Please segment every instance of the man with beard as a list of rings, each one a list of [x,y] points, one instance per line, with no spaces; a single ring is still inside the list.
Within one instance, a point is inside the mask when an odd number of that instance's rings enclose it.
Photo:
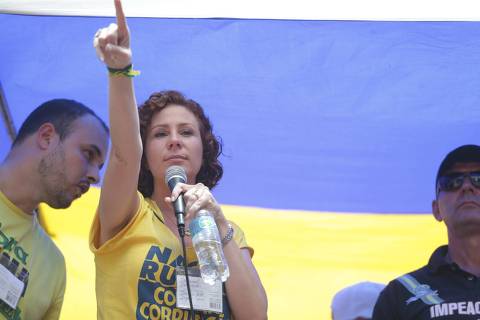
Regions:
[[[448,245],[439,247],[432,255],[427,265],[392,281],[381,294],[376,304],[373,316],[373,320],[403,319],[453,319],[458,320],[467,319],[476,320],[480,318],[480,147],[476,145],[464,145],[450,152],[442,162],[438,171],[436,181],[436,198],[432,204],[433,215],[439,221],[443,221],[447,227],[448,237]]]
[[[46,102],[33,111],[24,122],[6,158],[0,165],[0,319],[59,319],[65,288],[65,262],[62,254],[39,224],[36,209],[41,202],[45,203],[54,208],[68,208],[72,201],[88,191],[90,184],[99,182],[99,171],[103,165],[108,146],[108,129],[104,122],[89,108],[73,100],[57,99]]]

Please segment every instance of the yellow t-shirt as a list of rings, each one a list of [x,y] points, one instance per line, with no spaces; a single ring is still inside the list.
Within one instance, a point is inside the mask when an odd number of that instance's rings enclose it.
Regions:
[[[43,229],[38,222],[36,215],[27,215],[16,206],[0,191],[0,263],[14,275],[25,283],[23,294],[14,310],[0,298],[0,319],[17,320],[26,320],[55,319],[59,318],[64,296],[66,279],[66,269],[63,255]]]
[[[98,247],[100,228],[98,213],[95,217],[90,233],[90,248],[95,255],[96,277],[97,315],[99,320],[122,319],[188,319],[188,311],[176,308],[176,274],[175,269],[177,265],[183,265],[184,260],[180,241],[163,222],[163,217],[155,202],[139,194],[140,204],[138,211],[126,227],[100,247]],[[232,223],[234,230],[234,239],[240,248],[247,248],[253,252],[247,245],[243,232],[240,228]],[[209,313],[205,319],[211,320],[218,319],[230,319],[228,305],[224,295],[224,313],[220,314]],[[188,265],[196,264],[197,257],[192,247],[187,247],[187,257]]]

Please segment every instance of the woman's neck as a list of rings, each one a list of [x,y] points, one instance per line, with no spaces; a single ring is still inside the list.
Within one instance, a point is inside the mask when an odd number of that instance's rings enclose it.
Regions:
[[[162,183],[155,183],[154,188],[154,190],[151,196],[151,199],[154,200],[161,211],[163,215],[175,216],[174,211],[171,203],[167,203],[165,200],[166,197],[170,197],[171,193],[171,192],[162,180]]]

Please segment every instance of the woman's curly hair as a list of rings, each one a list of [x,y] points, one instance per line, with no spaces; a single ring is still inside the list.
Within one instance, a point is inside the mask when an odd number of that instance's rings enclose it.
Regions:
[[[222,152],[222,143],[213,134],[211,125],[201,106],[196,102],[190,99],[186,99],[180,92],[174,91],[162,91],[153,93],[146,102],[143,103],[139,108],[140,132],[143,146],[146,146],[146,138],[153,116],[168,106],[174,104],[182,106],[186,108],[194,114],[199,124],[201,137],[203,148],[203,155],[202,164],[196,179],[196,183],[202,183],[211,189],[216,185],[223,175],[223,168],[218,158]],[[141,165],[138,183],[138,190],[146,197],[150,197],[153,193],[154,186],[152,174],[148,167],[144,148],[142,156]]]

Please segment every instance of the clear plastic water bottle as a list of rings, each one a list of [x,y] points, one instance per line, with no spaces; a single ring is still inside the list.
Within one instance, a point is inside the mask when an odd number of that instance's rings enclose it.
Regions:
[[[212,214],[209,211],[201,209],[197,214],[196,218],[192,220],[189,226],[192,237],[192,242],[197,256],[202,279],[208,284],[213,285],[217,279],[223,282],[226,281],[229,275],[229,270],[223,251],[220,237],[218,229]]]

